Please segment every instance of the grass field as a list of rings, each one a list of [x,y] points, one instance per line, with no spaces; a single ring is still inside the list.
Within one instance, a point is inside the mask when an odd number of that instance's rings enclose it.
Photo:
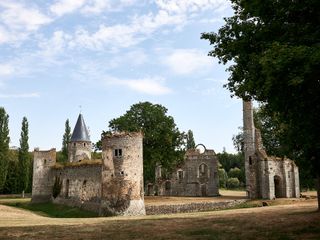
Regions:
[[[44,239],[48,240],[55,239],[65,240],[74,239],[178,239],[216,239],[220,240],[227,239],[280,239],[320,239],[320,212],[317,211],[317,206],[316,199],[300,200],[283,200],[279,199],[276,206],[248,208],[207,212],[135,217],[90,218],[50,218],[38,215],[31,212],[6,206],[0,205],[0,239]]]

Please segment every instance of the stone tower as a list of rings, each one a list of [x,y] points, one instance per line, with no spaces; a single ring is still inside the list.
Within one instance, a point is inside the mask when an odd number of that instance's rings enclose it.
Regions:
[[[134,133],[123,132],[105,136],[102,141],[102,158],[103,162],[101,204],[100,215],[145,215],[144,195],[143,176],[143,138],[142,133],[138,132]]]
[[[247,197],[251,199],[260,198],[270,199],[279,198],[287,198],[294,197],[298,198],[300,196],[299,179],[299,173],[298,168],[293,161],[285,157],[280,158],[273,156],[268,156],[265,150],[262,142],[260,130],[255,128],[253,118],[253,110],[251,101],[243,101],[243,120],[245,164],[246,185]]]
[[[90,160],[91,158],[91,143],[88,130],[85,124],[82,114],[80,113],[73,131],[70,142],[68,145],[68,161],[71,162],[78,162],[82,160]]]
[[[43,202],[47,202],[51,200],[53,183],[52,179],[53,179],[51,168],[56,162],[56,149],[52,149],[47,151],[40,151],[39,148],[35,148],[34,151],[33,173],[32,194],[32,202],[35,203]]]
[[[257,186],[256,175],[257,160],[255,157],[256,148],[255,150],[255,130],[253,118],[253,110],[252,101],[243,101],[243,126],[244,142],[245,164],[246,185],[247,197],[250,198],[258,198],[258,193],[256,192]]]

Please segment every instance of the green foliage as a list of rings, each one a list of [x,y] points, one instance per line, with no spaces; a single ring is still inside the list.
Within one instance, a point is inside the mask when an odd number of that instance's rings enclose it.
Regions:
[[[227,182],[228,176],[224,168],[220,168],[218,169],[219,181],[219,187],[222,188],[226,188],[227,186]]]
[[[240,182],[243,183],[245,182],[245,174],[244,170],[238,169],[240,168],[234,167],[236,168],[231,168],[228,173],[229,178],[235,178],[239,179]]]
[[[186,148],[189,149],[194,149],[196,146],[192,130],[188,130],[186,138],[187,142],[187,144]]]
[[[18,151],[16,150],[9,150],[8,155],[8,169],[7,176],[4,187],[2,193],[7,194],[15,194],[20,192],[19,179],[19,168]]]
[[[226,171],[229,172],[231,168],[235,168],[236,167],[240,169],[244,169],[244,155],[241,153],[233,154],[225,152],[221,152],[223,153],[217,153],[217,156],[219,160],[219,162]]]
[[[59,176],[58,175],[55,179],[54,186],[53,184],[52,194],[53,198],[55,198],[60,194],[62,187],[62,182]]]
[[[167,109],[161,105],[148,102],[140,102],[140,103],[132,105],[130,109],[123,115],[116,119],[112,119],[109,123],[109,127],[111,131],[127,131],[131,132],[138,131],[142,131],[144,135],[143,144],[144,168],[144,178],[146,182],[153,182],[156,163],[160,163],[164,169],[170,169],[181,161],[183,160],[184,150],[183,152],[185,137],[184,133],[180,132],[175,123],[173,117],[167,115]],[[106,134],[107,132],[102,133]]]
[[[65,131],[63,137],[62,146],[61,155],[59,159],[57,160],[60,162],[66,162],[68,158],[68,143],[70,142],[71,138],[71,130],[69,122],[69,119],[67,119],[65,123]]]
[[[26,191],[29,181],[29,168],[30,160],[28,139],[28,122],[26,117],[23,117],[22,124],[20,142],[20,146],[18,154],[19,164],[19,175],[20,191]]]
[[[229,62],[233,64],[227,69],[232,73],[226,86],[234,95],[247,99],[251,98],[265,103],[267,111],[276,115],[284,130],[286,145],[295,155],[304,156],[305,161],[300,161],[300,166],[312,162],[316,173],[320,177],[320,140],[319,136],[320,126],[318,122],[320,118],[320,89],[319,80],[320,70],[319,19],[320,5],[318,0],[292,1],[232,0],[234,12],[234,16],[225,19],[225,25],[219,29],[218,33],[203,33],[202,38],[209,40],[214,49],[208,55],[216,57],[224,64]]]
[[[227,183],[227,188],[233,189],[235,188],[239,188],[240,184],[240,182],[238,178],[228,178]]]
[[[6,112],[4,108],[0,107],[0,192],[3,188],[6,180],[8,168],[8,155],[10,138],[9,137],[9,130],[8,126],[9,116]]]

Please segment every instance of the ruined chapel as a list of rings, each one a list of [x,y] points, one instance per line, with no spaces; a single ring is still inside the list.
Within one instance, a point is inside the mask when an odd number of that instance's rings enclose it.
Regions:
[[[260,131],[255,128],[253,118],[253,107],[251,101],[243,101],[243,120],[244,142],[245,164],[246,185],[247,197],[251,199],[263,198],[263,199],[286,198],[300,198],[299,171],[294,161],[285,157],[281,158],[273,156],[268,156],[264,148],[262,143]]]

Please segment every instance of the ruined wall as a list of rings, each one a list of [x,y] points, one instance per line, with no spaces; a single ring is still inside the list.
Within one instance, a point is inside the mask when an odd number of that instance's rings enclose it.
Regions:
[[[244,135],[245,168],[246,180],[246,188],[248,197],[252,199],[257,198],[265,198],[269,199],[285,197],[285,198],[292,197],[300,197],[299,176],[298,168],[293,161],[285,158],[269,157],[264,149],[260,131],[254,127],[253,118],[253,110],[251,101],[243,101],[243,113]]]
[[[66,205],[79,207],[90,211],[99,212],[100,207],[101,189],[101,184],[102,164],[97,164],[93,165],[66,166],[60,169],[53,169],[53,179],[59,178],[62,184],[61,191],[57,198],[53,199],[54,203],[62,204]]]
[[[192,149],[187,151],[185,158],[184,163],[174,171],[172,173],[170,179],[163,179],[157,174],[156,179],[158,195],[183,196],[215,196],[219,195],[218,163],[217,158],[213,150],[205,150],[202,154],[196,149]]]
[[[267,163],[267,167],[264,173],[265,180],[264,185],[261,186],[262,198],[266,198],[270,199],[277,198],[285,198],[300,197],[299,178],[298,168],[292,160],[285,158],[268,157],[266,161]]]
[[[51,200],[53,183],[53,177],[52,173],[51,168],[56,162],[56,149],[52,149],[47,151],[40,151],[37,147],[34,151],[33,172],[32,195],[32,203],[43,202],[47,202]]]
[[[243,126],[244,142],[245,164],[246,186],[246,190],[248,198],[259,198],[260,194],[259,189],[260,189],[259,184],[258,174],[259,170],[259,159],[256,155],[255,136],[255,129],[253,119],[253,107],[251,101],[243,101]]]
[[[145,215],[143,180],[143,137],[141,133],[117,133],[110,136],[106,136],[102,141],[102,157],[103,161],[102,184],[101,215]]]
[[[68,161],[71,162],[78,162],[82,160],[86,160],[91,159],[91,151],[92,145],[91,147],[91,142],[85,141],[79,141],[75,142],[72,142],[68,144]]]

